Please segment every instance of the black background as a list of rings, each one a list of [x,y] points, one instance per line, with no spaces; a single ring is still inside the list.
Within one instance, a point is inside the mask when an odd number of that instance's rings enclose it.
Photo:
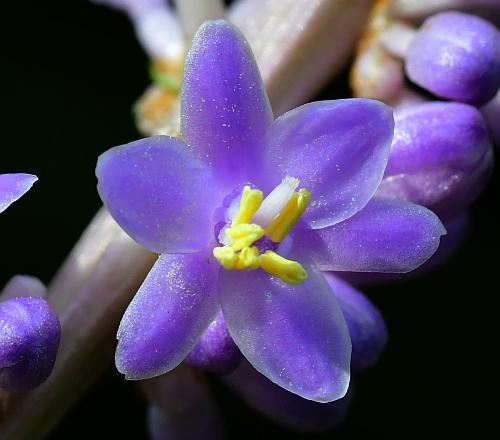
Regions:
[[[2,6],[0,33],[1,68],[0,85],[1,172],[29,172],[37,174],[40,180],[29,194],[0,216],[1,263],[0,280],[3,284],[14,273],[32,274],[48,282],[100,205],[95,188],[94,168],[97,156],[108,148],[140,137],[134,126],[131,107],[148,83],[146,57],[137,43],[125,16],[83,1],[9,2]],[[313,438],[346,439],[366,435],[376,438],[499,438],[498,324],[500,319],[497,307],[500,239],[499,234],[500,217],[497,212],[499,180],[495,177],[486,191],[472,209],[472,229],[459,253],[443,269],[409,283],[365,289],[385,315],[390,333],[390,342],[384,355],[376,367],[358,377],[354,403],[345,423],[334,431]],[[49,439],[86,438],[97,435],[104,438],[147,438],[145,427],[145,404],[135,388],[111,368],[67,415]],[[224,415],[229,439],[286,434],[289,439],[300,437],[267,421],[245,406],[233,395],[215,383],[214,390]],[[321,94],[320,98],[343,97],[346,93],[345,75]]]

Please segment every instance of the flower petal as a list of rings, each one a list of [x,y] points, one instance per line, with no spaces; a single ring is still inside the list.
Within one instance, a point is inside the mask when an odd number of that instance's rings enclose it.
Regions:
[[[115,357],[117,369],[125,375],[127,379],[142,379],[160,375],[176,367],[194,347],[199,338],[216,316],[218,309],[218,302],[216,296],[216,284],[218,267],[211,263],[204,253],[195,254],[161,255],[127,309],[122,319],[118,332],[118,344]]]
[[[347,327],[341,311],[330,288],[320,273],[310,268],[308,280],[297,286],[288,285],[262,271],[240,272],[223,270],[220,272],[219,287],[222,309],[231,335],[243,354],[256,369],[278,385],[304,398],[320,402],[328,402],[336,400],[344,396],[347,390],[350,376],[349,369],[351,346]]]
[[[17,174],[0,174],[0,213],[9,207],[12,203],[16,201],[27,192],[38,179],[35,175],[19,173]]]
[[[447,234],[441,237],[439,247],[435,253],[427,261],[412,272],[404,273],[388,273],[366,272],[352,272],[342,271],[335,274],[350,283],[359,286],[370,284],[377,284],[404,281],[418,277],[426,273],[433,271],[442,266],[460,249],[469,231],[470,222],[469,213],[466,211],[457,217],[444,223]]]
[[[363,370],[375,364],[383,351],[387,342],[388,336],[388,332],[383,317],[374,305],[359,291],[350,285],[345,281],[329,273],[324,273],[325,278],[332,289],[340,305],[349,330],[352,346],[351,369],[355,371]]]
[[[317,230],[298,229],[292,230],[292,245],[286,255],[293,258],[300,258],[306,255],[313,260],[316,266],[322,270],[332,271],[383,272],[408,272],[417,268],[433,255],[439,245],[440,237],[447,232],[438,217],[428,209],[405,201],[380,199],[375,198],[362,210],[355,215],[341,223],[330,227]]]
[[[148,138],[110,149],[99,157],[96,170],[100,197],[118,224],[134,239],[149,250],[160,253],[178,253],[191,252],[205,248],[213,236],[212,215],[218,204],[219,195],[209,168],[187,151],[185,144],[173,138],[162,136]]]
[[[219,20],[207,22],[200,28],[193,41],[193,45],[187,59],[182,94],[181,114],[183,137],[192,149],[215,168],[217,178],[231,190],[235,184],[241,184],[254,177],[252,173],[259,172],[260,143],[272,120],[272,112],[259,72],[249,45],[239,31],[232,24]]]
[[[310,103],[288,112],[275,121],[267,136],[267,162],[270,166],[268,173],[275,171],[277,182],[287,175],[299,178],[301,185],[312,193],[312,201],[302,217],[313,228],[322,228],[339,222],[349,217],[365,206],[374,193],[381,180],[387,163],[393,132],[394,122],[391,109],[381,102],[365,99],[346,99]]]

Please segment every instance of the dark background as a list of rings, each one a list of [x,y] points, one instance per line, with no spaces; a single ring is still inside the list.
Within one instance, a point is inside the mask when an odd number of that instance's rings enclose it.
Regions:
[[[134,127],[131,106],[148,84],[147,59],[135,39],[132,29],[125,16],[83,1],[28,1],[2,4],[2,23],[0,27],[1,75],[0,125],[2,134],[0,172],[29,172],[37,174],[40,180],[29,194],[0,216],[1,261],[0,282],[4,283],[14,273],[32,274],[48,282],[100,205],[95,188],[94,168],[97,156],[108,148],[141,137]],[[499,438],[498,323],[500,319],[497,307],[500,239],[499,234],[500,217],[497,212],[499,180],[496,176],[472,210],[472,229],[459,253],[443,269],[410,282],[365,289],[385,315],[390,333],[390,342],[379,365],[358,377],[354,402],[346,422],[334,431],[313,438],[349,439],[363,435],[379,438]],[[111,368],[67,415],[49,439],[86,438],[97,435],[103,438],[147,438],[145,427],[145,404],[135,388]],[[285,433],[289,439],[300,437],[267,421],[242,404],[237,397],[215,384],[214,389],[225,418],[229,438],[266,437]],[[346,94],[345,75],[321,94],[319,98],[334,98]]]

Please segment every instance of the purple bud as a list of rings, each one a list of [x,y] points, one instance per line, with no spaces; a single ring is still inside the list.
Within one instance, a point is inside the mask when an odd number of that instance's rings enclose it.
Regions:
[[[407,53],[405,66],[407,74],[413,82],[441,97],[476,105],[480,105],[492,99],[500,86],[500,33],[494,25],[476,16],[455,12],[445,12],[436,15],[426,20],[410,45]]]
[[[243,357],[240,351],[231,337],[222,313],[221,311],[216,318],[210,325],[185,360],[188,365],[208,371],[223,374],[233,371],[239,364]]]
[[[352,391],[351,386],[345,398],[329,403],[320,403],[304,399],[283,389],[256,371],[248,362],[244,361],[234,372],[224,378],[226,383],[252,408],[275,422],[288,428],[303,432],[320,432],[333,428],[343,421],[347,413],[351,399]]]
[[[490,175],[493,164],[492,147],[486,125],[480,113],[472,106],[456,103],[430,102],[404,108],[395,113],[395,131],[388,164],[382,181],[376,195],[383,197],[401,199],[425,206],[444,219],[449,219],[462,212],[473,202],[480,193]]]
[[[58,318],[44,299],[32,297],[24,297],[20,298],[13,298],[0,303],[0,388],[10,391],[25,391],[40,384],[49,376],[54,364],[60,340],[60,326]]]
[[[330,273],[323,273],[339,302],[348,327],[352,345],[351,364],[351,369],[355,371],[363,370],[375,364],[383,351],[387,342],[388,336],[387,329],[383,317],[374,305],[360,292],[343,280]]]

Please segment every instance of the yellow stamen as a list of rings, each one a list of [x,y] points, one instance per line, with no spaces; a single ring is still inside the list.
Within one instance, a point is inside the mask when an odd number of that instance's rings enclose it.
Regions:
[[[294,285],[302,283],[308,277],[307,273],[300,263],[284,258],[272,251],[266,251],[265,253],[259,256],[259,266],[268,273],[279,278],[283,281],[289,284],[294,284]]]
[[[281,212],[271,222],[265,229],[265,234],[270,237],[273,242],[281,242],[297,222],[300,217],[308,205],[311,198],[311,193],[305,189],[301,189],[299,192],[295,192]]]
[[[258,256],[259,252],[256,246],[251,247],[246,247],[242,249],[238,256],[235,266],[236,270],[242,270],[250,268],[253,269],[259,269],[259,260]]]
[[[236,263],[238,259],[238,256],[233,249],[229,246],[225,246],[223,247],[215,247],[213,250],[213,255],[220,263],[226,270],[231,270],[235,268]]]
[[[231,246],[234,251],[238,251],[246,247],[251,246],[254,242],[258,240],[264,235],[264,231],[261,226],[256,224],[251,224],[243,223],[238,225],[227,229],[226,232],[229,237],[234,240]]]
[[[242,193],[239,210],[232,222],[232,227],[242,224],[250,223],[255,212],[257,211],[261,204],[263,199],[263,195],[262,191],[258,190],[252,189],[248,186],[245,186]]]

